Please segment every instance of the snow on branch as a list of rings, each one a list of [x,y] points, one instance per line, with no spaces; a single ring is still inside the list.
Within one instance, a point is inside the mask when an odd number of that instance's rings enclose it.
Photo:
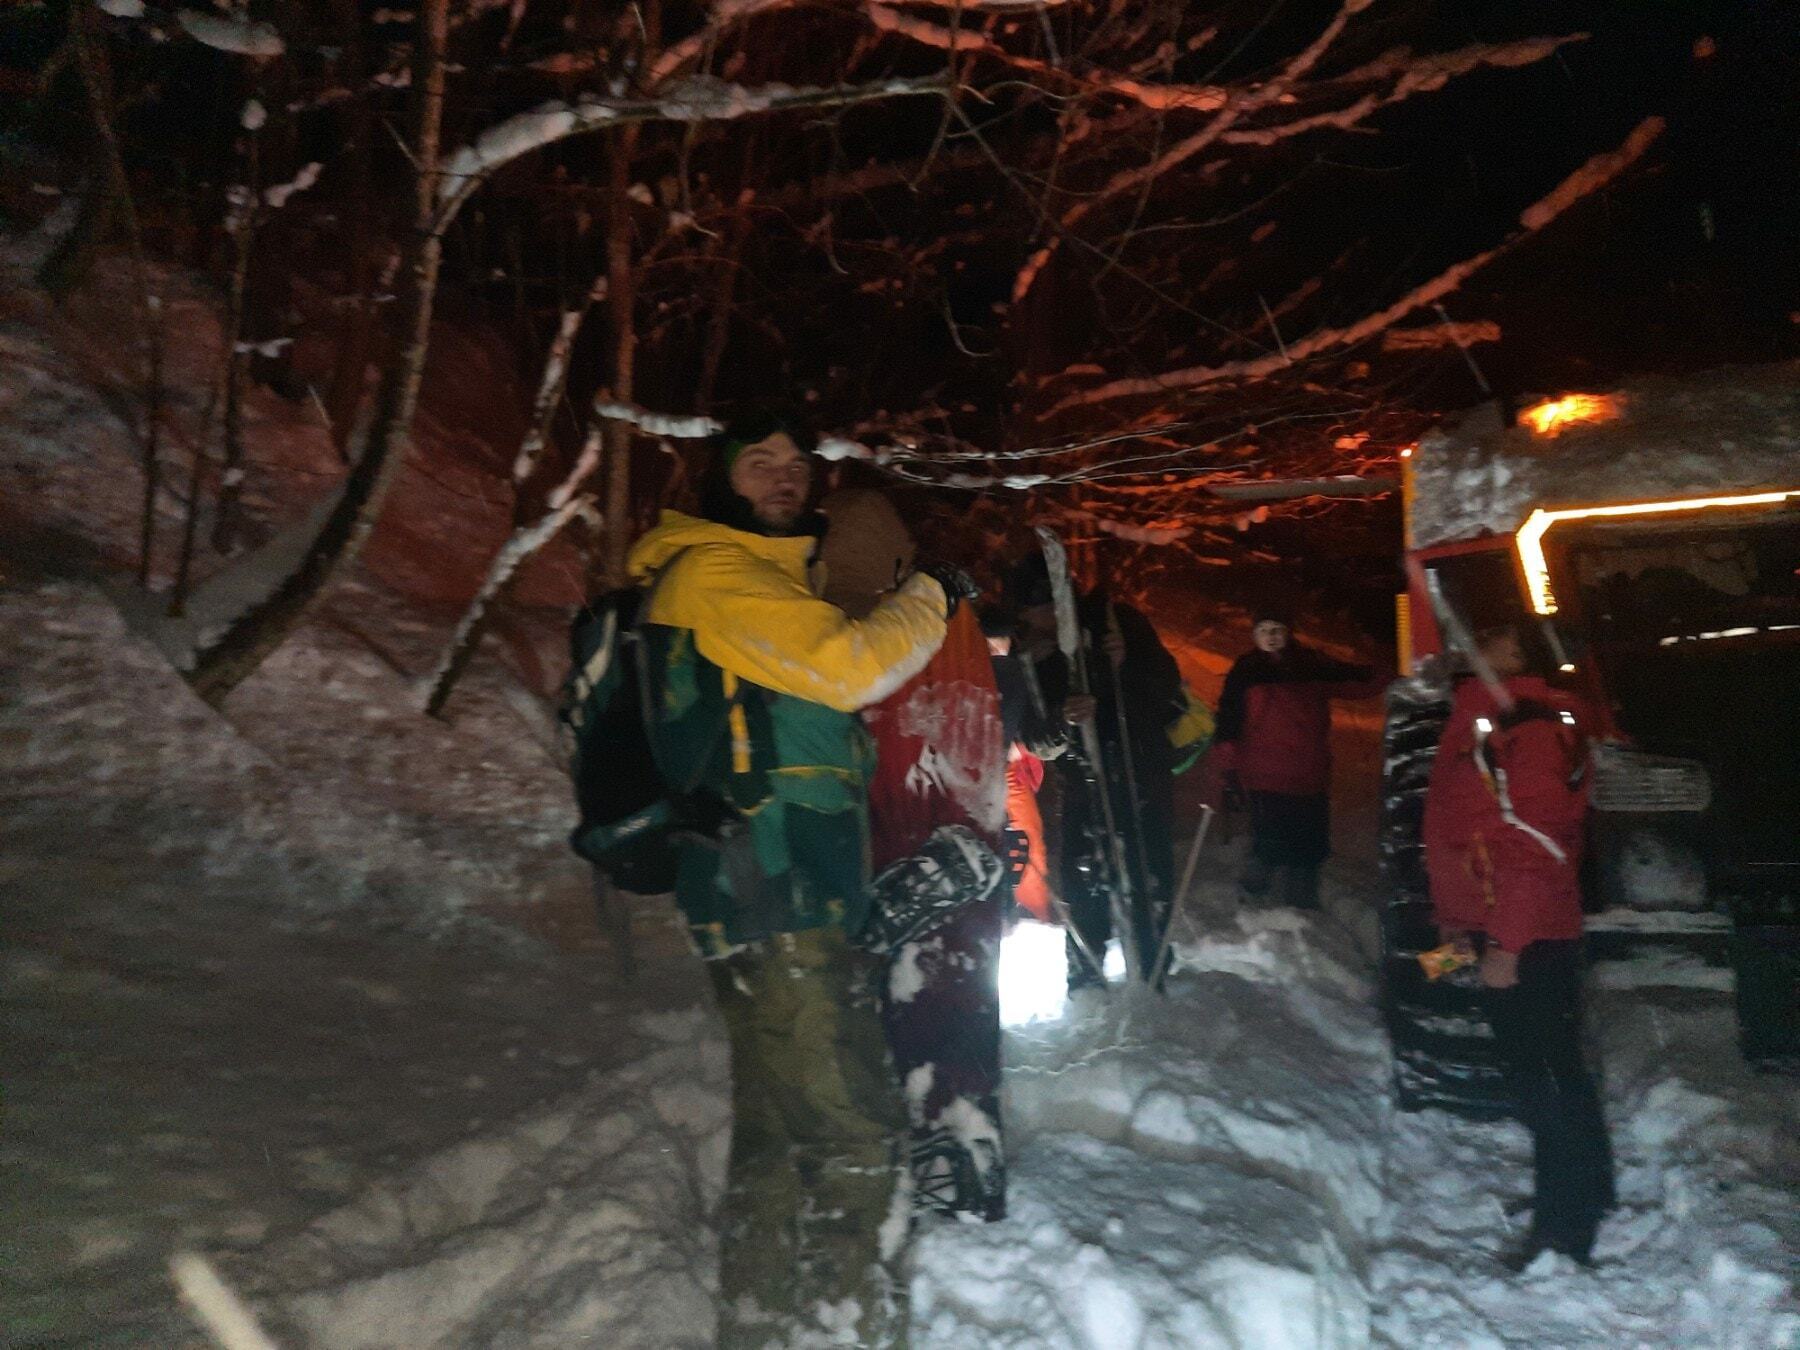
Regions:
[[[1045,417],[1125,398],[1149,396],[1224,382],[1260,379],[1328,349],[1356,344],[1384,331],[1409,314],[1448,295],[1482,267],[1545,226],[1578,201],[1602,188],[1642,157],[1665,127],[1662,118],[1652,117],[1641,122],[1619,148],[1593,157],[1520,215],[1522,229],[1493,248],[1454,265],[1386,307],[1350,325],[1319,330],[1286,344],[1286,351],[1213,366],[1195,366],[1146,378],[1119,379],[1064,398],[1047,410]]]
[[[422,684],[424,710],[431,715],[437,715],[478,644],[496,602],[503,597],[523,563],[550,542],[574,519],[586,520],[593,529],[601,529],[604,520],[591,494],[567,497],[533,525],[515,530],[494,558],[484,582],[454,631],[436,668]]]
[[[192,9],[182,9],[177,16],[178,25],[195,41],[218,50],[259,59],[268,59],[282,55],[285,49],[283,41],[273,27],[266,23],[229,18]]]
[[[684,416],[656,412],[623,402],[597,402],[594,407],[596,417],[617,422],[626,422],[647,435],[675,439],[702,439],[719,434],[724,425],[716,419],[704,416]]]
[[[811,87],[774,83],[757,86],[736,85],[708,77],[694,76],[673,83],[653,99],[591,99],[572,104],[556,100],[501,121],[444,159],[439,190],[441,224],[445,224],[487,176],[518,158],[576,134],[646,121],[693,123],[729,120],[783,110],[839,106],[894,97],[946,94],[950,86],[940,77],[921,79],[896,78],[855,85]]]
[[[512,476],[515,487],[524,483],[531,474],[549,439],[555,412],[566,390],[570,357],[579,328],[589,309],[605,297],[609,278],[602,272],[581,302],[562,312],[557,330],[546,356],[527,429],[514,462]]]

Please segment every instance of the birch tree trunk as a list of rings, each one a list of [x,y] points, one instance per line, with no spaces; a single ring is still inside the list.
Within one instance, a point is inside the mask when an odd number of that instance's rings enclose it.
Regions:
[[[437,210],[449,0],[424,0],[419,12],[413,83],[415,188],[412,238],[408,243],[405,287],[400,310],[401,346],[384,371],[368,439],[345,482],[338,504],[297,568],[270,595],[230,627],[218,642],[201,652],[190,679],[199,695],[216,706],[284,640],[328,587],[359,556],[407,452],[427,348],[442,245],[442,223]]]

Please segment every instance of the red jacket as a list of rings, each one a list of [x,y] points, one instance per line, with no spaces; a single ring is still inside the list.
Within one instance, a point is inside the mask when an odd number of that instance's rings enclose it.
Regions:
[[[972,606],[962,605],[952,619],[945,642],[927,666],[891,696],[864,710],[862,716],[877,745],[877,763],[869,788],[873,865],[878,870],[916,851],[935,828],[961,823],[997,846],[1006,815],[1007,758],[991,655]]]
[[[1278,659],[1256,649],[1238,660],[1228,673],[1219,703],[1212,762],[1215,772],[1235,770],[1245,790],[1301,795],[1326,794],[1330,784],[1330,700],[1335,697],[1367,697],[1379,691],[1369,669],[1337,662],[1294,643]]]
[[[1587,720],[1578,703],[1537,677],[1521,676],[1505,681],[1512,696],[1551,710],[1502,730],[1500,710],[1491,692],[1476,679],[1459,685],[1434,762],[1426,799],[1423,834],[1434,909],[1439,925],[1485,933],[1502,948],[1516,953],[1534,941],[1580,937],[1582,929],[1580,870],[1587,807],[1585,774],[1572,784],[1585,754]],[[1478,718],[1492,726],[1487,738],[1489,762],[1503,774],[1514,821],[1506,820],[1496,783],[1488,780],[1474,759]]]

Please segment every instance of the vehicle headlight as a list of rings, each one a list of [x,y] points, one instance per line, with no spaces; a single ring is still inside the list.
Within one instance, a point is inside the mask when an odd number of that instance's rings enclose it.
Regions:
[[[1704,766],[1696,761],[1644,753],[1615,744],[1603,743],[1593,747],[1591,805],[1597,810],[1616,812],[1700,812],[1709,808],[1711,797],[1711,780]]]

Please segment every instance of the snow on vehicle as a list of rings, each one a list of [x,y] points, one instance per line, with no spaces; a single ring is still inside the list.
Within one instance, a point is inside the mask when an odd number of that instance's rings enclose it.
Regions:
[[[1734,969],[1742,1051],[1759,1068],[1800,1063],[1800,363],[1719,371],[1691,379],[1650,379],[1610,393],[1570,395],[1529,406],[1510,421],[1492,404],[1425,438],[1404,459],[1407,591],[1400,599],[1403,677],[1390,689],[1384,737],[1381,852],[1392,898],[1384,918],[1384,999],[1401,1105],[1493,1114],[1506,1110],[1480,990],[1472,979],[1427,981],[1416,956],[1436,944],[1420,840],[1424,790],[1449,702],[1450,656],[1430,599],[1430,578],[1472,629],[1521,620],[1537,636],[1535,660],[1594,707],[1603,733],[1593,759],[1591,840],[1584,876],[1590,951],[1601,958],[1672,944]]]

